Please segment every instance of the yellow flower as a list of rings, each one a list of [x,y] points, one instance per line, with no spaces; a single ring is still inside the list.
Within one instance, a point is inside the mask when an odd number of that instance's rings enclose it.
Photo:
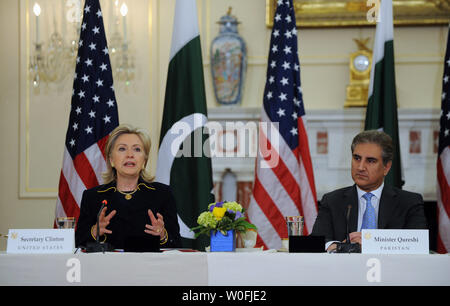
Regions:
[[[226,211],[226,208],[222,207],[214,207],[213,211],[212,212],[214,216],[215,216],[217,220],[221,220],[223,217]]]

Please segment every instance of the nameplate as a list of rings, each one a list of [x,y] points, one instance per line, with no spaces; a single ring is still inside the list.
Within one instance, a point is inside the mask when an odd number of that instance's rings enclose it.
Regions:
[[[429,237],[428,230],[388,230],[362,229],[361,237],[362,254],[429,254]]]
[[[74,229],[10,229],[8,234],[7,247],[7,253],[18,254],[44,254],[67,253],[73,253],[74,247]]]

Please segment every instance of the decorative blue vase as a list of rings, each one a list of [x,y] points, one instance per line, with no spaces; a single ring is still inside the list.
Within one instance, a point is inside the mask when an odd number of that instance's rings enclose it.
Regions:
[[[214,235],[214,231],[211,231],[210,247],[210,251],[213,252],[234,252],[236,248],[236,238],[235,231],[233,230],[229,230],[228,232],[227,230],[227,235],[223,235],[220,231],[217,231]]]
[[[238,33],[237,28],[238,22],[236,18],[231,15],[231,6],[226,15],[221,17],[219,22],[220,28],[218,36],[212,41],[210,51],[210,57],[212,78],[215,96],[219,104],[224,105],[235,105],[240,103],[243,90],[243,86],[247,63],[247,56],[246,45],[244,41]]]

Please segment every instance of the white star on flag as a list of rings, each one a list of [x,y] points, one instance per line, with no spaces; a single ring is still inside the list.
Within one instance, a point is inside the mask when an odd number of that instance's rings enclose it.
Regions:
[[[291,47],[285,46],[284,50],[282,51],[284,51],[286,55],[290,53],[291,53]]]
[[[280,108],[279,109],[277,113],[279,117],[285,116],[285,110]]]
[[[113,107],[114,105],[114,101],[113,100],[109,100],[108,99],[107,104],[109,107]]]

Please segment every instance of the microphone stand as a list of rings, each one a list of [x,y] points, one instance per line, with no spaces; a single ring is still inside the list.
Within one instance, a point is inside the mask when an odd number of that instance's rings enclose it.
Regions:
[[[102,211],[107,204],[107,200],[103,200],[101,206],[97,215],[97,225],[96,242],[88,242],[86,248],[86,252],[88,253],[101,252],[105,253],[105,251],[112,251],[113,249],[112,245],[110,243],[100,242],[99,238],[99,231],[100,233],[99,225],[99,221],[100,215]]]
[[[351,207],[350,203],[347,207],[346,222],[346,235],[347,237],[346,242],[342,242],[336,243],[337,247],[336,248],[336,253],[361,253],[361,246],[357,243],[352,243],[350,242],[349,231],[349,222]]]

